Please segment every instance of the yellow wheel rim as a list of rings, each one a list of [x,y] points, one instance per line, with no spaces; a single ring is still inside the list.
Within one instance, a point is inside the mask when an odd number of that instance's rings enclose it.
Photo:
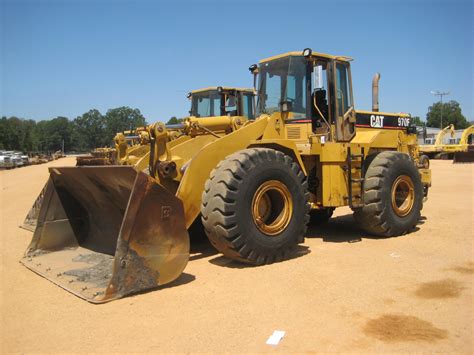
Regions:
[[[403,217],[409,214],[413,208],[415,197],[415,191],[414,184],[411,178],[405,175],[400,175],[395,181],[392,186],[391,195],[392,206],[394,211],[399,217]]]
[[[289,225],[293,211],[293,202],[288,188],[281,182],[277,180],[269,180],[260,185],[256,191],[252,200],[252,216],[255,224],[260,231],[265,234],[270,236],[274,236],[282,232]]]

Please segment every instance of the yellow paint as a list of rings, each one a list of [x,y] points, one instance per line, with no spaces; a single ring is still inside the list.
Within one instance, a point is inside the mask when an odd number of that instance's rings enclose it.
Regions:
[[[292,56],[302,56],[302,51],[292,51],[294,52],[289,52],[282,54],[266,58],[259,61],[259,63],[263,63],[272,61],[278,59],[287,57]],[[352,58],[351,57],[343,56],[337,56],[321,53],[316,52],[312,52],[312,57],[319,57],[336,60],[348,62],[352,60]]]
[[[263,118],[255,121],[243,127],[208,144],[200,150],[198,154],[191,160],[185,171],[180,183],[176,196],[183,201],[187,229],[188,229],[200,212],[201,196],[204,189],[204,185],[209,176],[211,171],[217,166],[217,164],[227,156],[233,153],[246,148],[250,143],[260,137],[265,129],[269,122],[269,118]]]
[[[242,88],[230,87],[222,86],[224,87],[220,87],[225,91],[234,91],[232,90],[239,91],[249,93],[255,93],[255,89],[251,88]],[[191,91],[192,94],[205,92],[210,91],[217,91],[218,87],[216,86],[212,87],[209,87],[195,90]]]

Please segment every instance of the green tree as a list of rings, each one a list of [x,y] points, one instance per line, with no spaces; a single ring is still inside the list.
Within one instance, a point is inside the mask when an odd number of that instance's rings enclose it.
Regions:
[[[6,117],[5,116],[2,116],[1,120],[0,118],[0,149],[7,149],[6,146],[6,142],[8,126],[8,122]]]
[[[170,118],[166,124],[175,124],[179,123],[177,117],[174,116]]]
[[[73,124],[65,117],[59,116],[51,120],[45,120],[41,121],[36,124],[36,135],[38,142],[39,151],[49,151],[49,152],[61,150],[63,142],[64,140],[64,147],[65,151],[73,150],[73,144],[72,140],[73,134]]]
[[[420,117],[418,116],[413,116],[411,119],[411,123],[412,125],[421,126],[425,126],[426,124],[426,122],[422,121]]]
[[[35,132],[36,121],[30,120],[24,120],[13,116],[8,118],[4,116],[0,121],[0,148],[9,150],[28,151],[36,149],[37,143]]]
[[[144,116],[141,113],[139,109],[133,109],[129,107],[124,106],[108,110],[105,116],[107,134],[106,138],[107,142],[112,140],[116,133],[121,132],[128,130],[132,130],[138,127],[142,127],[146,125],[146,121]]]
[[[92,109],[82,115],[77,117],[73,122],[73,128],[75,131],[73,137],[75,144],[77,150],[84,151],[103,146],[109,143],[107,136],[105,117],[96,109]]]
[[[464,115],[462,114],[460,104],[456,101],[453,100],[446,103],[437,102],[428,108],[428,112],[426,116],[427,120],[427,126],[432,127],[441,128],[441,110],[442,112],[442,122],[443,128],[450,124],[454,124],[456,129],[464,129],[469,125]]]
[[[178,118],[174,116],[170,118],[166,124],[178,124],[183,122],[185,120],[182,118]]]
[[[20,150],[27,152],[34,151],[38,149],[38,139],[36,127],[37,125],[36,121],[30,119],[28,120],[23,120],[22,127],[22,134],[23,138],[22,149]]]

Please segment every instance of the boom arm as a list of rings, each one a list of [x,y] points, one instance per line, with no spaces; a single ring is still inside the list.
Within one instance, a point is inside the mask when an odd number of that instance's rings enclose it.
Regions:
[[[438,133],[436,138],[435,145],[442,145],[444,136],[450,131],[451,137],[453,137],[455,132],[454,130],[454,126],[452,123],[444,128]]]
[[[460,144],[464,144],[466,145],[468,144],[468,140],[470,135],[474,134],[474,125],[469,126],[471,127],[466,128],[463,132],[460,140]]]

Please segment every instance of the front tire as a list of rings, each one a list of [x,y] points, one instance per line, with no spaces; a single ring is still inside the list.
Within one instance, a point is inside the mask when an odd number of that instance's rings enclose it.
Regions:
[[[419,158],[419,163],[420,167],[425,169],[429,169],[430,165],[430,162],[428,156],[423,154]]]
[[[303,243],[309,219],[309,194],[305,175],[292,158],[276,150],[264,148],[253,148],[240,151],[229,156],[214,169],[205,185],[201,205],[202,220],[206,233],[213,246],[227,257],[244,262],[258,265],[267,264],[288,258],[294,251],[299,243]]]
[[[419,220],[423,197],[423,186],[417,169],[407,154],[390,151],[385,151],[377,155],[371,162],[366,171],[363,192],[363,207],[355,211],[354,216],[362,229],[371,234],[387,237],[401,235],[408,232],[415,227]]]

